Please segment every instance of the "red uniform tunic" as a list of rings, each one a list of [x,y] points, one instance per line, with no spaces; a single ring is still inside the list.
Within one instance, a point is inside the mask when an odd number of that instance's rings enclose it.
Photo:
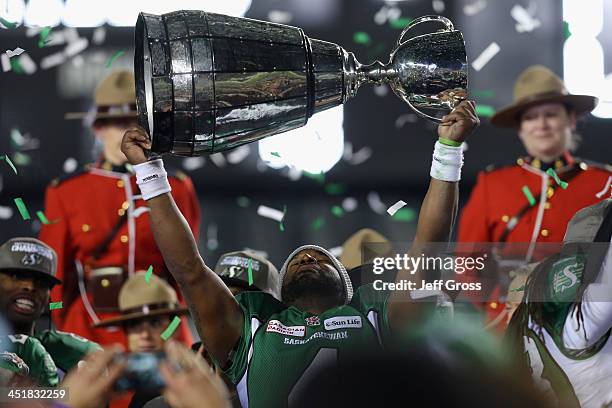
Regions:
[[[75,261],[85,265],[97,247],[104,241],[118,221],[122,214],[126,214],[125,221],[108,246],[95,263],[94,268],[110,266],[124,266],[130,275],[139,270],[146,270],[152,264],[154,273],[160,274],[164,269],[163,259],[156,245],[150,228],[148,210],[135,181],[135,176],[126,171],[124,167],[115,167],[106,164],[91,166],[77,174],[53,181],[46,191],[45,214],[51,223],[42,227],[40,238],[54,249],[58,256],[58,278],[63,280],[64,284],[55,286],[51,294],[51,302],[63,301],[63,308],[52,312],[54,322],[60,330],[77,334],[103,345],[119,342],[126,346],[126,337],[119,328],[92,328],[95,319],[103,320],[118,315],[114,313],[95,313],[83,300],[83,292],[78,287],[79,280],[76,275]],[[168,175],[173,197],[190,226],[195,237],[198,237],[200,218],[199,204],[191,180],[183,174]],[[177,336],[189,344],[191,339],[185,317]],[[91,293],[87,293],[87,299],[92,303]],[[88,282],[86,275],[83,283]]]
[[[515,165],[482,172],[479,176],[468,202],[462,211],[459,223],[458,242],[499,242],[509,222],[516,223],[504,242],[515,243],[529,243],[530,247],[537,243],[555,243],[562,242],[570,219],[578,210],[596,203],[610,196],[609,178],[612,174],[611,167],[598,164],[590,164],[566,155],[562,166],[557,166],[556,172],[562,181],[571,171],[576,175],[568,181],[567,189],[558,188],[550,189],[552,185],[556,184],[555,180],[539,168],[538,162],[529,158],[518,159]],[[503,293],[497,288],[487,306],[487,314],[490,320],[504,310],[504,304],[497,301]],[[529,201],[521,189],[526,185],[535,199],[540,196],[538,202],[534,205],[517,221],[513,219]],[[536,252],[532,254],[530,262],[539,260]],[[499,322],[505,327],[505,319],[500,319]]]

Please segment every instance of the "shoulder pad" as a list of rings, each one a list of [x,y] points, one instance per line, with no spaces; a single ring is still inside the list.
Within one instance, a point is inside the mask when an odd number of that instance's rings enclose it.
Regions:
[[[89,171],[89,170],[91,166],[90,165],[86,165],[69,174],[65,174],[59,177],[55,178],[50,182],[50,186],[52,187],[56,187],[66,181],[81,175]]]
[[[607,172],[611,172],[612,174],[612,165],[610,164],[597,162],[583,159],[579,158],[575,158],[578,163],[580,168],[584,169],[585,170],[589,167],[591,167],[599,169]]]

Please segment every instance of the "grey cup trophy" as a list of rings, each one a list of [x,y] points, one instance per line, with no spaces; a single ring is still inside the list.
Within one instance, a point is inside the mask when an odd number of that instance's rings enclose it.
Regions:
[[[419,110],[423,108],[448,112],[467,97],[467,60],[463,36],[448,19],[438,16],[425,16],[415,20],[403,30],[386,66],[377,61],[369,65],[360,64],[352,53],[335,44],[307,37],[300,28],[244,18],[232,17],[200,11],[177,11],[159,16],[140,13],[135,30],[135,68],[138,121],[152,137],[152,153],[169,153],[191,156],[222,151],[305,125],[312,115],[343,103],[355,95],[362,83],[388,84],[419,116],[435,121],[440,120]],[[404,40],[405,35],[416,25],[431,21],[443,24],[445,29]]]

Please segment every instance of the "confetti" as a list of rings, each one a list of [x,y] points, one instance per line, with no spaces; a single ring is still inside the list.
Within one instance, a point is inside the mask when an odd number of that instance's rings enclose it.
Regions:
[[[416,211],[410,208],[400,208],[392,217],[393,221],[404,222],[411,222],[415,220],[417,215]]]
[[[495,92],[492,90],[478,90],[471,92],[474,98],[491,98],[495,97]]]
[[[349,162],[349,164],[354,165],[359,165],[363,163],[369,159],[372,155],[373,152],[371,148],[366,146],[362,148],[358,151],[354,153],[353,154]]]
[[[16,56],[18,56],[24,52],[25,50],[19,47],[18,47],[13,50],[6,50],[6,52],[5,52],[9,59],[10,58]]]
[[[50,224],[50,223],[46,217],[43,211],[38,211],[36,212],[37,216],[41,222],[41,223],[46,225]]]
[[[493,106],[480,104],[476,106],[476,112],[479,117],[491,117],[495,114],[496,110],[492,107]]]
[[[41,69],[45,70],[62,64],[66,59],[66,58],[63,52],[57,52],[59,53],[54,53],[49,55],[45,57],[40,61],[40,65]]]
[[[371,44],[371,39],[368,33],[361,31],[359,31],[354,33],[353,37],[353,41],[358,44],[368,45]]]
[[[165,341],[167,341],[172,335],[176,330],[181,322],[181,319],[177,316],[175,316],[169,325],[164,331],[161,335],[161,338]]]
[[[565,41],[571,36],[571,32],[569,28],[569,23],[566,21],[564,21],[563,24],[563,31],[564,41]]]
[[[374,86],[373,89],[374,93],[379,97],[385,97],[389,92],[389,88],[386,84],[382,84],[380,85]]]
[[[153,272],[153,267],[154,266],[150,265],[147,270],[145,274],[145,279],[146,283],[149,283]]]
[[[2,219],[4,220],[12,218],[13,214],[13,210],[11,207],[1,206],[0,207],[0,219]]]
[[[528,186],[524,185],[522,188],[522,191],[525,196],[529,202],[531,206],[534,206],[536,203],[536,201],[529,189]]]
[[[248,197],[244,196],[241,196],[237,198],[237,204],[239,207],[246,208],[248,207],[250,203],[250,199]]]
[[[30,220],[31,218],[26,206],[21,198],[16,198],[15,197],[14,202],[18,209],[21,215],[23,220]]]
[[[398,129],[402,128],[406,123],[414,123],[418,122],[418,118],[416,114],[408,113],[406,114],[401,115],[396,119],[395,124],[395,128]]]
[[[262,205],[260,205],[257,209],[257,213],[258,215],[263,217],[272,219],[278,222],[282,221],[284,216],[284,212],[280,211],[280,210],[269,207]]]
[[[369,205],[372,210],[373,211],[379,214],[383,214],[387,211],[387,206],[381,201],[380,196],[377,192],[371,191],[373,192],[368,193],[367,200]]]
[[[284,221],[286,214],[287,208],[285,205],[283,208],[283,215],[281,220],[279,224],[279,228],[281,232],[284,232],[285,228],[284,227]]]
[[[1,157],[0,155],[0,160],[2,160],[6,162],[11,168],[16,175],[18,174],[17,170],[15,166],[11,160],[7,155],[2,155]]]
[[[106,68],[110,68],[113,63],[119,58],[126,53],[124,52],[126,51],[118,51],[108,60],[106,64]]]
[[[69,45],[65,48],[64,53],[67,58],[71,58],[76,55],[85,50],[89,46],[89,42],[87,38],[80,38],[76,40],[69,42]]]
[[[385,24],[388,20],[393,19],[398,19],[401,15],[401,10],[397,7],[390,7],[386,5],[383,5],[380,10],[376,13],[374,17],[374,21],[377,25],[381,25]]]
[[[601,198],[609,190],[612,180],[612,176],[610,176],[606,182],[605,187],[599,192],[596,195],[597,198]]]
[[[63,171],[68,174],[73,172],[77,169],[78,165],[78,163],[76,159],[71,157],[66,159],[63,165]]]
[[[409,25],[413,20],[413,19],[406,17],[402,18],[398,18],[393,20],[390,20],[390,26],[395,29],[402,29]]]
[[[30,165],[32,160],[31,159],[27,154],[19,153],[21,152],[16,152],[13,156],[13,161],[19,166],[26,166]]]
[[[344,214],[342,207],[335,205],[337,206],[333,206],[331,209],[332,214],[336,216],[337,217],[342,217]]]
[[[230,152],[227,155],[227,161],[231,164],[237,164],[241,162],[247,158],[250,153],[251,148],[247,145],[243,145],[234,149]]]
[[[500,50],[499,45],[495,42],[491,42],[485,49],[472,63],[472,67],[477,71],[480,71]]]
[[[249,258],[248,263],[248,280],[249,286],[252,286],[254,281],[253,280],[252,263],[252,259]]]
[[[221,153],[215,153],[210,155],[209,156],[209,157],[214,164],[218,167],[221,168],[225,166],[226,165],[226,161],[225,156]]]
[[[0,18],[0,23],[5,27],[8,29],[14,29],[19,25],[16,23],[10,22],[5,19],[1,17]]]
[[[444,12],[445,10],[445,4],[443,0],[433,0],[432,3],[432,7],[435,13],[440,14]]]
[[[49,304],[49,309],[51,310],[62,309],[63,306],[61,301],[59,302],[53,302]]]
[[[511,10],[511,15],[517,23],[515,26],[516,31],[520,33],[526,32],[530,32],[539,27],[541,23],[538,19],[534,19],[532,15],[524,8],[521,5],[515,4]]]
[[[182,165],[185,170],[188,171],[193,171],[198,169],[204,166],[205,165],[205,161],[204,157],[200,156],[196,156],[198,157],[192,157],[186,158],[182,161]]]
[[[17,61],[24,72],[29,75],[33,74],[37,70],[37,66],[36,64],[27,53],[23,53],[19,58]]]
[[[93,44],[98,45],[102,44],[105,40],[106,36],[106,29],[103,27],[99,27],[95,29],[93,34],[92,39]]]
[[[4,53],[0,55],[0,62],[2,66],[2,70],[3,72],[7,72],[11,70],[11,64],[10,59],[6,53]]]
[[[216,223],[212,223],[208,225],[207,230],[206,237],[207,235],[207,246],[208,250],[213,251],[217,249],[219,244],[217,236],[217,233],[218,229]]]
[[[342,208],[343,208],[345,212],[350,212],[354,211],[357,207],[358,203],[356,199],[352,197],[348,197],[343,200],[342,204]]]
[[[19,60],[20,59],[12,58],[14,59],[10,59],[10,64],[12,71],[16,73],[17,74],[22,74],[25,72]]]
[[[560,180],[558,176],[552,168],[549,168],[546,172],[549,176],[553,178],[558,185],[563,189],[567,189],[568,185],[568,183],[564,181]]]
[[[321,229],[324,225],[325,224],[325,220],[321,217],[317,217],[311,224],[311,228],[315,231],[317,231]]]
[[[277,152],[272,152],[270,153],[272,157],[273,156],[279,158],[281,157],[279,153]]]
[[[524,291],[525,289],[525,285],[524,285],[520,287],[515,289],[511,289],[510,292],[517,292]]]
[[[326,184],[324,188],[327,193],[331,195],[338,195],[342,194],[346,191],[346,187],[344,184],[340,183],[328,183],[330,184]]]
[[[49,42],[48,38],[51,32],[51,27],[48,26],[43,28],[42,29],[39,34],[40,34],[39,40],[38,43],[38,48],[42,48],[46,46]]]
[[[482,11],[487,6],[487,2],[484,0],[479,0],[471,4],[468,4],[463,7],[463,11],[465,15],[471,16],[475,15]]]
[[[329,251],[334,257],[338,258],[341,256],[342,252],[342,246],[339,246],[331,248],[330,247]]]
[[[293,13],[279,10],[271,10],[268,14],[268,20],[275,23],[284,24],[288,24],[292,21],[293,17]]]
[[[387,213],[392,216],[401,208],[405,206],[407,203],[402,200],[397,201],[397,202],[387,209]]]

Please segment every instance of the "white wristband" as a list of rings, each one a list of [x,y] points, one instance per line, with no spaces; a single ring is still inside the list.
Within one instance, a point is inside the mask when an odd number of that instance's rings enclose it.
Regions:
[[[137,165],[133,166],[136,176],[136,181],[142,194],[143,200],[148,200],[160,195],[170,192],[171,188],[167,178],[167,172],[165,171],[162,159],[155,159],[157,160],[150,161]]]
[[[437,141],[434,148],[432,164],[430,173],[431,177],[442,181],[455,182],[459,181],[461,177],[461,169],[463,165],[463,150],[462,146],[456,147],[445,145]]]

